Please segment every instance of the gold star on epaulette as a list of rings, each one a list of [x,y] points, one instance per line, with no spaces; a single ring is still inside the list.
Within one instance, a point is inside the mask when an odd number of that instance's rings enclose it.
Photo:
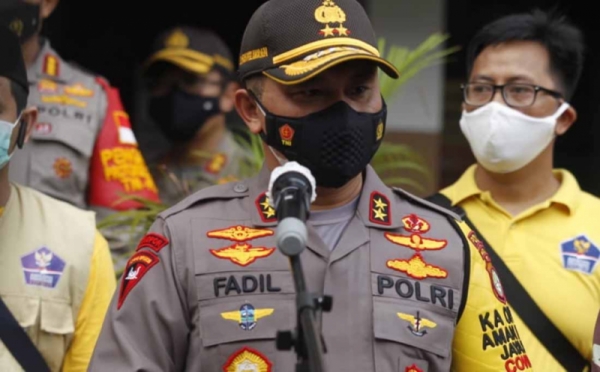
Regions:
[[[275,209],[271,206],[265,192],[256,199],[256,206],[263,222],[276,222],[276,213]]]
[[[383,225],[391,225],[390,207],[390,203],[387,197],[382,194],[377,192],[373,192],[370,197],[370,213],[369,218],[372,223]]]

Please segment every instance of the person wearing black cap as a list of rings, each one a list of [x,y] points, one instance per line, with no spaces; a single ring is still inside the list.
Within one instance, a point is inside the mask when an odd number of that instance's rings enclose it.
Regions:
[[[39,112],[38,120],[33,127],[29,145],[13,156],[10,179],[80,208],[96,210],[98,221],[118,210],[129,210],[137,208],[141,205],[133,200],[122,201],[123,196],[142,197],[159,202],[156,186],[144,161],[131,128],[128,115],[124,110],[117,90],[104,79],[63,60],[51,46],[49,40],[41,36],[42,24],[53,12],[60,0],[1,0],[0,5],[0,25],[6,25],[19,36],[30,88],[29,103],[37,107]],[[118,250],[127,247],[129,237],[118,229],[106,229],[102,231],[109,240],[112,249]]]
[[[222,39],[212,31],[188,26],[178,26],[163,32],[154,43],[153,52],[144,65],[144,85],[137,100],[140,119],[135,119],[134,130],[139,141],[142,152],[147,160],[158,187],[161,201],[171,206],[192,192],[211,185],[240,179],[244,163],[249,164],[251,155],[236,142],[230,128],[226,124],[226,115],[234,109],[233,96],[238,86],[234,79],[234,65],[231,53]],[[179,183],[173,183],[171,175],[177,177]],[[186,184],[185,193],[178,184]]]
[[[36,120],[37,110],[33,107],[26,107],[29,91],[26,71],[18,39],[14,33],[0,26],[0,47],[2,54],[0,61],[0,370],[5,371],[61,371],[86,371],[110,298],[117,287],[107,242],[96,229],[94,214],[74,207],[21,185],[9,182],[9,169],[11,157],[22,149]]]
[[[456,214],[395,188],[387,188],[368,164],[384,138],[387,119],[386,108],[378,86],[378,66],[391,77],[399,77],[396,68],[380,56],[372,26],[362,6],[355,0],[271,0],[260,6],[249,21],[242,41],[238,71],[245,87],[235,92],[236,109],[252,132],[262,136],[266,157],[264,166],[257,178],[203,189],[159,216],[129,262],[119,290],[110,306],[90,367],[91,371],[131,370],[182,371],[295,371],[296,353],[276,349],[276,332],[296,327],[295,288],[288,257],[277,249],[277,216],[268,196],[270,173],[289,160],[308,168],[316,183],[316,194],[307,223],[307,248],[300,253],[309,292],[333,296],[333,309],[319,315],[319,326],[327,349],[324,355],[327,371],[393,372],[470,371],[517,371],[531,367],[495,270],[475,234]]]

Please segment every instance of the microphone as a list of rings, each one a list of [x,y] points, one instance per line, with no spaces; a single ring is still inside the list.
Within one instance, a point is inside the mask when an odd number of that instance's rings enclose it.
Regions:
[[[276,237],[277,245],[286,256],[297,256],[305,249],[307,238],[307,231],[305,223],[310,213],[310,205],[316,198],[316,182],[309,169],[292,160],[274,169],[271,174],[267,195],[269,202],[275,210],[278,222]]]

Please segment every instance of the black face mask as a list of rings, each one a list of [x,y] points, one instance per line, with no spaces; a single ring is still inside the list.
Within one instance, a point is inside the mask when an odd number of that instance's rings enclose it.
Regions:
[[[340,101],[321,111],[299,118],[292,118],[273,115],[266,110],[263,105],[259,103],[266,116],[266,134],[262,134],[263,139],[268,145],[282,153],[289,161],[296,161],[310,170],[319,187],[340,188],[364,170],[378,149],[385,132],[387,111],[385,101],[381,110],[377,113],[361,113],[354,110],[344,101]]]
[[[153,97],[149,100],[149,112],[152,118],[159,126],[167,138],[176,142],[185,142],[190,140],[206,122],[211,117],[220,113],[219,101],[219,97],[204,97],[182,91],[177,88],[166,95]]]
[[[0,11],[0,25],[8,28],[17,34],[21,43],[21,44],[28,40],[32,36],[38,32],[40,23],[40,5],[35,5],[21,2],[17,5],[4,10]]]

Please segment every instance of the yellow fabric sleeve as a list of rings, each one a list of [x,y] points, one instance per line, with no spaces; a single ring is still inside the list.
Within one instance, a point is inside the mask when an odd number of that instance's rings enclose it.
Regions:
[[[494,270],[487,254],[476,236],[464,222],[459,222],[460,227],[468,242],[470,254],[470,268],[467,298],[463,313],[457,325],[453,346],[453,371],[476,371],[480,372],[503,371],[511,372],[522,371],[532,371],[533,367],[522,342],[512,313],[504,298],[504,292],[499,280],[495,279]]]
[[[63,372],[72,372],[87,371],[94,348],[102,327],[106,312],[116,289],[116,280],[113,266],[107,242],[100,233],[96,231],[88,284],[84,296],[77,319],[74,336],[70,347],[65,356],[63,367]]]

